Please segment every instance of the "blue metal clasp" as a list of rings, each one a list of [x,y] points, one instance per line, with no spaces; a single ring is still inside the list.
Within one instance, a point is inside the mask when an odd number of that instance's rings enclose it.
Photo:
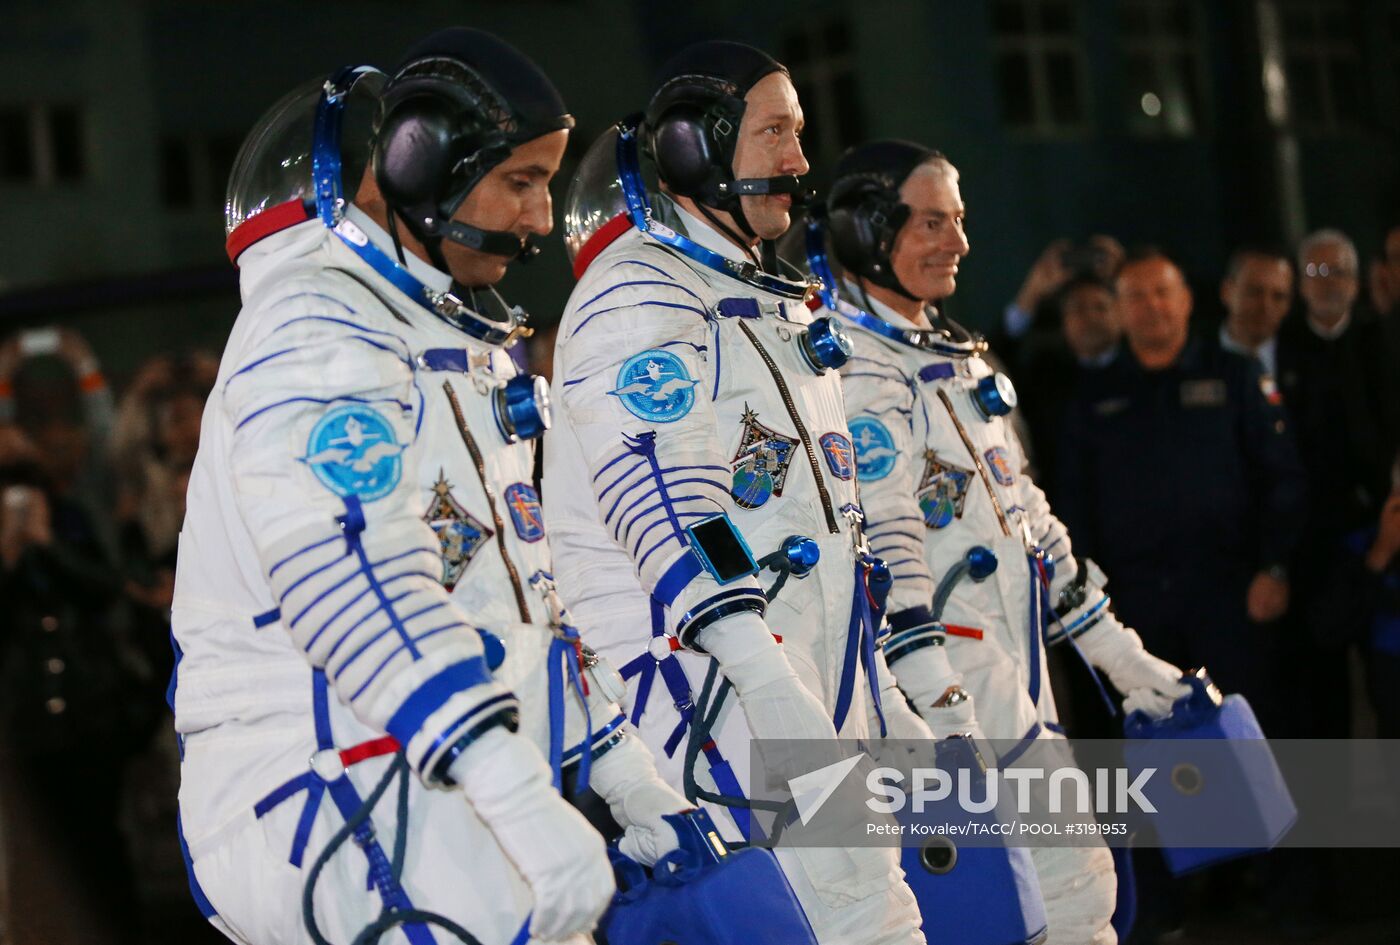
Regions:
[[[982,416],[987,420],[1009,414],[1017,405],[1018,401],[1014,385],[1008,376],[1000,372],[979,379],[973,395],[974,404]]]
[[[538,438],[552,425],[552,418],[548,383],[543,377],[535,375],[517,375],[496,390],[493,402],[493,412],[499,431],[508,444]]]
[[[846,364],[853,352],[852,342],[846,331],[835,318],[828,316],[814,320],[800,337],[800,346],[805,359],[816,375],[831,369],[837,369]]]
[[[984,580],[997,570],[998,562],[995,552],[984,546],[974,546],[969,548],[965,555],[969,575],[976,583]]]
[[[781,547],[788,572],[797,577],[803,577],[814,568],[820,559],[820,548],[816,541],[809,537],[794,535],[786,538]]]

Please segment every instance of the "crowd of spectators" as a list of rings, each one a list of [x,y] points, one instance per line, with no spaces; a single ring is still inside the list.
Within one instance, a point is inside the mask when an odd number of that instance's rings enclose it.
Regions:
[[[1183,271],[1165,252],[1151,247],[1125,252],[1108,236],[1080,246],[1056,241],[1035,261],[992,340],[1021,389],[1024,426],[1036,474],[1074,539],[1074,551],[1103,565],[1116,611],[1153,652],[1184,667],[1205,666],[1224,690],[1246,694],[1269,736],[1298,738],[1395,737],[1400,730],[1400,225],[1386,233],[1383,256],[1364,269],[1352,239],[1338,229],[1318,229],[1291,250],[1266,246],[1242,246],[1223,265],[1215,312],[1205,292],[1200,307]],[[1262,867],[1276,914],[1297,938],[1326,925],[1341,882],[1323,858],[1281,855]],[[1056,654],[1071,734],[1112,737],[1118,725],[1104,713],[1094,684],[1066,654]],[[1169,889],[1154,903],[1168,913],[1158,928],[1179,925],[1180,904]]]
[[[8,893],[13,935],[19,941],[143,942],[150,922],[141,905],[179,862],[168,855],[174,848],[175,751],[163,697],[172,664],[168,618],[187,476],[197,447],[201,412],[218,363],[208,355],[151,358],[116,399],[92,350],[73,329],[30,329],[0,342],[0,600],[0,772],[1,836],[9,850]],[[61,901],[52,901],[52,889],[64,890]]]

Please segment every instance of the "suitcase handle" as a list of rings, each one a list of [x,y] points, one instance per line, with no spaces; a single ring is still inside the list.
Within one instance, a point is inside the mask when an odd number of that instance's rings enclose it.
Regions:
[[[608,856],[614,871],[618,891],[614,897],[614,902],[632,902],[645,895],[648,881],[646,870],[641,864],[623,854],[616,846],[610,844],[607,848]]]
[[[1129,738],[1151,738],[1155,732],[1177,729],[1189,729],[1207,723],[1220,712],[1224,697],[1211,679],[1204,666],[1183,674],[1180,681],[1190,687],[1191,693],[1176,700],[1168,717],[1155,720],[1140,710],[1135,710],[1124,722],[1125,736]]]

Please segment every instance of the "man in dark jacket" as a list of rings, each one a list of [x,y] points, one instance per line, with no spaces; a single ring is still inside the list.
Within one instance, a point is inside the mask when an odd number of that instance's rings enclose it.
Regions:
[[[1131,255],[1116,279],[1127,344],[1124,354],[1107,368],[1086,377],[1068,415],[1060,456],[1059,508],[1082,553],[1097,560],[1113,578],[1113,599],[1121,619],[1137,627],[1149,649],[1180,666],[1206,666],[1223,689],[1247,693],[1267,726],[1274,709],[1274,622],[1286,612],[1289,598],[1288,565],[1300,534],[1304,497],[1303,475],[1276,389],[1253,361],[1222,350],[1214,339],[1191,338],[1189,327],[1192,299],[1179,267],[1158,250]]]
[[[1340,694],[1350,690],[1346,652],[1352,644],[1366,644],[1369,618],[1342,619],[1352,609],[1338,610],[1334,590],[1354,555],[1348,551],[1351,536],[1374,529],[1391,490],[1390,473],[1396,449],[1400,392],[1392,327],[1358,305],[1359,263],[1354,244],[1338,230],[1320,230],[1305,238],[1298,249],[1298,264],[1303,310],[1283,322],[1278,341],[1278,380],[1308,477],[1309,503],[1304,532],[1292,569],[1296,584],[1295,645],[1307,647],[1312,656],[1306,666],[1309,680]],[[1307,718],[1307,725],[1295,733],[1301,737],[1344,737],[1349,733],[1348,714],[1322,713]]]

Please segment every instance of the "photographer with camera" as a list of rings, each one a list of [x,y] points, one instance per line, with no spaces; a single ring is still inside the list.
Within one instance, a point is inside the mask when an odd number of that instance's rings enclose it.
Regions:
[[[1122,335],[1112,280],[1125,254],[1122,246],[1112,237],[1098,233],[1081,245],[1064,238],[1051,242],[1028,271],[1013,301],[1004,308],[1002,326],[990,338],[992,349],[1003,358],[1012,377],[1023,388],[1036,391],[1036,397],[1018,409],[1028,434],[1027,452],[1032,469],[1046,485],[1046,492],[1055,498],[1050,484],[1066,407],[1076,392],[1082,373],[1103,368],[1116,358]]]

